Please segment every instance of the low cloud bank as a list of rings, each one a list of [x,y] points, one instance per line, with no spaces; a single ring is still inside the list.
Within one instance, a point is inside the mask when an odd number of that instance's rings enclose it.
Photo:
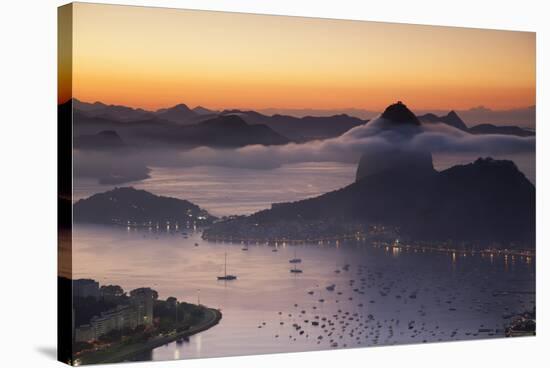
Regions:
[[[184,151],[156,149],[140,150],[116,158],[116,154],[100,153],[93,153],[81,151],[75,154],[75,168],[76,175],[87,177],[120,178],[122,183],[125,177],[136,181],[147,177],[147,167],[157,166],[166,167],[217,166],[256,169],[271,169],[286,164],[309,162],[334,162],[357,163],[362,153],[372,150],[386,149],[397,147],[407,150],[426,150],[435,154],[444,153],[461,154],[476,154],[480,156],[503,155],[535,152],[535,137],[520,137],[505,135],[473,135],[443,124],[424,124],[420,126],[403,125],[398,127],[390,124],[396,124],[379,117],[364,125],[358,126],[335,138],[298,144],[294,143],[278,146],[254,145],[236,149],[220,149],[205,147],[200,147]]]
[[[232,150],[201,147],[178,153],[168,163],[165,159],[164,164],[183,166],[209,165],[261,169],[268,169],[291,163],[332,161],[339,162],[357,162],[362,153],[366,151],[399,147],[405,150],[426,150],[435,154],[440,153],[476,153],[482,156],[535,152],[535,137],[520,137],[505,135],[473,135],[443,124],[434,124],[419,126],[409,126],[387,129],[388,122],[383,119],[376,119],[369,123],[352,129],[341,136],[335,138],[298,144],[293,143],[281,146],[268,146],[254,145]],[[162,166],[162,161],[154,163]]]

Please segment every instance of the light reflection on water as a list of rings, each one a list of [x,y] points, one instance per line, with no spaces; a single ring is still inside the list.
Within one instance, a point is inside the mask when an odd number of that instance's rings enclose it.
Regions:
[[[391,247],[375,248],[363,243],[349,243],[314,245],[280,246],[276,253],[267,245],[249,244],[248,251],[242,251],[242,245],[203,242],[198,231],[186,237],[179,232],[172,233],[120,228],[78,225],[75,230],[73,262],[76,277],[90,277],[105,283],[119,284],[127,291],[137,287],[150,286],[159,291],[160,297],[176,296],[180,300],[196,303],[200,288],[200,302],[207,306],[222,309],[223,317],[219,324],[181,344],[175,342],[138,356],[136,360],[158,360],[328,349],[335,341],[339,347],[351,347],[495,337],[501,336],[504,323],[503,315],[533,309],[534,294],[515,293],[535,291],[534,263],[526,259],[506,260],[501,256],[482,257],[478,255],[420,252]],[[223,274],[223,256],[228,253],[228,273],[237,275],[239,279],[229,282],[217,281],[216,276]],[[296,252],[303,274],[291,274],[288,260],[295,257]],[[311,321],[320,321],[320,326],[312,326]],[[493,332],[478,332],[486,327]],[[334,292],[325,288],[333,284]]]

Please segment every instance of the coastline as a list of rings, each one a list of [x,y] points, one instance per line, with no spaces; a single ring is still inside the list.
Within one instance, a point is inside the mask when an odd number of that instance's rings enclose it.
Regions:
[[[471,247],[456,247],[445,245],[440,246],[432,245],[419,245],[404,243],[397,244],[387,241],[377,241],[369,240],[367,236],[354,234],[329,237],[314,239],[292,239],[283,237],[275,239],[258,239],[216,236],[211,236],[202,234],[202,239],[209,242],[216,243],[245,244],[254,244],[258,245],[262,244],[270,246],[285,245],[309,245],[313,246],[320,245],[328,245],[333,244],[337,245],[341,242],[347,241],[364,242],[368,241],[372,242],[371,247],[378,248],[385,248],[388,250],[397,250],[419,252],[436,252],[452,254],[464,254],[487,256],[509,256],[526,257],[530,261],[536,257],[536,249],[518,248],[519,249]]]
[[[222,314],[219,310],[205,307],[205,319],[198,324],[189,328],[188,330],[159,337],[156,337],[143,344],[136,344],[127,346],[123,346],[120,350],[112,352],[108,351],[95,352],[86,356],[86,355],[76,358],[80,361],[79,365],[100,364],[104,364],[121,362],[133,356],[156,348],[179,339],[191,336],[209,329],[218,324],[222,317]]]

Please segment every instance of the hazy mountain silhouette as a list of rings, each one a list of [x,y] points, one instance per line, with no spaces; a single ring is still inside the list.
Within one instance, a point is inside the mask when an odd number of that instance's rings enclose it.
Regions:
[[[222,115],[188,127],[188,131],[194,143],[202,145],[238,147],[252,144],[275,145],[288,144],[290,140],[272,129],[266,125],[260,124],[249,124],[239,116],[235,115]]]
[[[121,138],[115,131],[111,130],[104,130],[106,131],[101,131],[97,134],[77,136],[73,141],[73,147],[80,149],[94,149],[98,150],[109,149],[116,149],[125,148],[126,145]]]
[[[91,103],[81,101],[75,98],[72,99],[73,103],[73,108],[84,112],[97,111],[104,109],[108,107],[108,105],[98,101]]]
[[[408,109],[407,106],[400,101],[387,107],[381,115],[381,118],[388,120],[397,125],[420,125],[420,122],[413,112]]]
[[[536,106],[532,106],[503,110],[492,110],[482,106],[461,110],[452,110],[469,126],[481,124],[488,124],[509,126],[513,125],[522,127],[535,128]],[[118,105],[109,105],[99,102],[91,103],[75,100],[74,108],[80,111],[90,113],[90,116],[100,116],[121,121],[142,120],[170,109],[166,108],[155,111],[149,111],[142,109],[135,109]],[[333,109],[301,109],[268,108],[254,111],[268,118],[276,115],[293,117],[297,119],[304,117],[329,117],[345,115],[365,121],[376,117],[380,112],[355,108]],[[433,110],[419,110],[417,115],[421,118],[430,115],[426,119],[443,118],[447,115],[447,111]],[[217,115],[221,112],[198,106],[192,109],[195,114],[193,122],[197,122],[201,115]],[[240,112],[249,112],[245,110],[233,110],[229,109],[225,111]],[[176,122],[182,122],[179,117]]]
[[[337,114],[329,116],[307,116],[299,117],[281,114],[267,115],[256,111],[226,110],[220,112],[199,106],[191,109],[183,103],[167,108],[160,109],[156,111],[150,111],[117,105],[108,105],[100,102],[90,103],[82,102],[75,99],[73,105],[79,119],[83,117],[89,119],[98,118],[116,122],[141,123],[169,122],[181,125],[194,125],[202,121],[224,115],[238,115],[250,125],[266,125],[276,132],[294,142],[304,142],[317,139],[325,139],[339,136],[354,127],[363,124],[369,121],[345,114]],[[502,111],[495,111],[481,107],[457,112],[453,110],[445,115],[438,115],[434,113],[427,113],[418,116],[418,120],[427,123],[443,123],[473,134],[506,134],[520,136],[526,136],[535,135],[534,131],[529,130],[513,125],[495,125],[486,123],[517,120],[526,125],[535,125],[524,122],[534,121],[535,106],[527,108]],[[392,118],[393,113],[399,114],[399,106],[396,104],[381,115]],[[483,123],[469,128],[458,114],[467,116],[468,120]],[[405,116],[405,121],[413,122],[412,116]],[[117,127],[106,127],[103,129],[116,130],[121,133]],[[363,111],[359,109],[347,109],[353,113]],[[310,110],[295,110],[302,113]],[[265,111],[278,111],[276,108]],[[373,112],[369,112],[368,116],[372,116]],[[318,110],[311,110],[313,114]],[[230,143],[226,146],[235,146]],[[193,144],[185,141],[185,144]],[[164,130],[165,126],[159,129]]]
[[[161,119],[178,123],[187,123],[192,118],[196,117],[196,113],[192,110],[186,105],[182,103],[174,106],[170,108],[160,109],[155,112],[156,116]]]
[[[432,113],[425,114],[417,117],[421,122],[430,123],[443,123],[463,131],[473,134],[499,134],[519,136],[523,137],[534,136],[536,132],[516,126],[509,126],[501,125],[497,126],[492,124],[481,124],[468,127],[454,110],[443,116],[438,116]]]
[[[90,103],[83,102],[73,98],[73,108],[80,111],[88,117],[95,117],[124,122],[147,119],[155,116],[152,112],[140,108],[136,109],[120,105],[107,105],[100,102]]]
[[[206,108],[201,106],[198,106],[192,109],[192,110],[195,114],[200,115],[207,115],[218,114],[218,111],[212,110]]]
[[[455,111],[468,126],[484,123],[498,125],[515,125],[532,129],[535,128],[536,112],[536,107],[532,106],[503,110],[494,110],[481,106],[473,108]],[[297,117],[310,116],[329,116],[345,114],[365,120],[376,118],[381,112],[377,111],[355,108],[325,109],[304,109],[264,108],[256,111],[265,115],[272,115],[276,114],[289,115]],[[445,116],[449,110],[427,109],[429,110],[417,110],[417,115],[420,116],[427,114],[432,114],[436,116]]]
[[[457,111],[470,126],[480,124],[491,124],[499,126],[502,125],[514,125],[531,128],[535,129],[536,115],[536,106],[532,106],[503,110],[494,110],[481,106],[465,110]]]
[[[444,123],[451,126],[463,131],[467,131],[468,129],[467,125],[463,121],[453,109],[447,115],[443,116],[438,116],[432,113],[429,113],[424,115],[418,116],[418,119],[423,122],[436,123],[441,122],[439,123]]]
[[[468,129],[468,132],[475,134],[496,134],[511,135],[525,137],[530,136],[534,136],[535,132],[515,126],[497,126],[490,124],[481,124],[472,127]]]
[[[238,116],[230,115],[223,115],[192,124],[184,125],[155,117],[143,120],[122,122],[98,116],[90,116],[76,109],[73,114],[74,124],[74,137],[96,135],[102,131],[116,131],[127,145],[143,147],[148,146],[165,146],[166,144],[183,148],[190,148],[198,146],[225,147],[240,147],[253,144],[276,145],[288,143],[290,140],[266,126],[261,124],[250,125]]]
[[[312,108],[261,108],[256,110],[257,112],[267,116],[278,115],[291,116],[299,118],[310,116],[317,117],[328,117],[340,115],[346,115],[364,120],[370,120],[380,115],[380,111],[376,111],[357,108],[320,109]]]
[[[164,228],[167,224],[183,226],[194,223],[202,225],[211,223],[215,218],[196,205],[188,201],[169,197],[158,196],[143,190],[138,190],[131,187],[124,187],[101,193],[95,194],[88,198],[80,200],[74,204],[73,209],[74,221],[88,223],[128,225],[149,225],[154,226],[158,224]]]
[[[255,111],[225,110],[221,114],[231,114],[238,115],[250,124],[265,124],[275,131],[295,142],[303,142],[318,139],[324,139],[338,136],[352,128],[359,125],[365,124],[367,121],[343,114],[331,116],[322,117],[306,116],[301,118],[285,115],[277,115],[270,116],[264,115]]]

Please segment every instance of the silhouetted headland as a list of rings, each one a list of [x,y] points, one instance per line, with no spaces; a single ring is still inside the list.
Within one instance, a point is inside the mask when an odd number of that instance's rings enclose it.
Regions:
[[[200,207],[188,201],[169,197],[158,196],[143,190],[138,190],[131,187],[124,187],[101,193],[95,194],[88,198],[80,200],[74,204],[73,213],[75,222],[119,225],[128,226],[173,228],[184,227],[188,225],[204,225],[212,223],[216,218]]]

